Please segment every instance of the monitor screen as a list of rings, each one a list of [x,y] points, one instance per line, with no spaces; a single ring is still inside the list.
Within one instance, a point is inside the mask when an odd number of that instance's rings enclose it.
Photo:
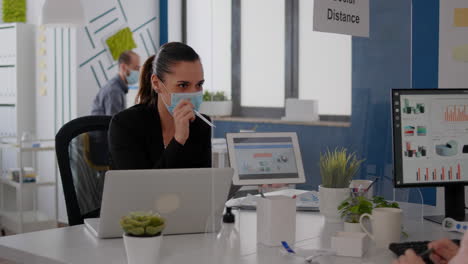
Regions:
[[[395,186],[406,186],[443,185],[460,182],[468,182],[468,90],[462,89],[410,89],[400,90],[396,89],[392,91],[393,121]]]
[[[231,165],[235,170],[234,183],[239,182],[239,185],[261,184],[284,183],[296,183],[305,182],[299,148],[297,141],[297,137],[295,133],[231,133],[227,135],[228,148]]]

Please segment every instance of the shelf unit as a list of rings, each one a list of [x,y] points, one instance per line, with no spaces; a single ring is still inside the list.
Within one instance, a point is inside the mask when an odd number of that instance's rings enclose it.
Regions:
[[[0,73],[0,118],[2,122],[0,129],[0,227],[16,233],[20,233],[37,230],[42,228],[56,226],[57,218],[57,175],[54,175],[54,182],[22,183],[23,170],[20,170],[20,182],[14,182],[8,178],[8,171],[12,168],[34,167],[37,172],[36,159],[36,152],[41,151],[54,151],[53,140],[50,146],[37,148],[23,147],[21,141],[23,133],[34,135],[36,125],[35,120],[36,85],[35,68],[36,64],[35,59],[36,42],[35,38],[34,25],[19,23],[12,23],[8,24],[0,24]],[[45,215],[37,210],[37,199],[38,187],[55,186],[55,219],[51,220],[45,220]],[[23,196],[28,196],[33,198],[23,201]],[[8,196],[6,192],[16,194]],[[34,210],[29,211],[30,207]]]
[[[49,228],[53,228],[57,227],[58,221],[58,199],[57,186],[58,180],[56,174],[53,181],[42,181],[40,175],[36,175],[36,182],[23,182],[23,172],[21,169],[18,182],[9,179],[5,174],[0,179],[0,211],[1,227],[15,233],[31,232]],[[3,150],[7,149],[16,151],[19,157],[18,162],[19,168],[24,168],[23,157],[25,153],[32,153],[32,167],[37,169],[36,160],[36,153],[46,151],[54,151],[55,149],[52,144],[54,144],[54,140],[40,140],[40,144],[49,144],[49,146],[37,147],[21,147],[21,145],[13,143],[1,143],[0,148]],[[38,210],[38,188],[44,186],[53,186],[55,191],[54,195],[55,216],[52,218],[43,213]],[[5,190],[6,186],[12,187],[16,193],[16,210],[7,210],[5,204]],[[32,210],[24,210],[23,193],[28,193],[32,194]]]

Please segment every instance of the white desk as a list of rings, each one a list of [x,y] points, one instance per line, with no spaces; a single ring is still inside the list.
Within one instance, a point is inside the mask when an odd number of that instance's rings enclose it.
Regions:
[[[254,211],[242,211],[236,217],[236,223],[229,225],[225,224],[219,234],[204,234],[164,236],[161,251],[161,263],[188,263],[192,264],[205,263],[263,263],[267,264],[284,263],[305,263],[302,258],[281,255],[279,248],[273,248],[257,245],[256,240],[256,215]],[[122,239],[97,239],[82,225],[64,228],[55,229],[0,238],[0,257],[12,260],[21,263],[78,263],[122,263],[126,263],[125,252]],[[330,248],[330,236],[343,227],[339,224],[326,224],[323,217],[318,213],[297,213],[297,227],[295,248],[311,249]],[[460,238],[461,234],[443,232],[440,225],[418,219],[421,215],[421,207],[410,204],[401,205],[405,212],[404,227],[409,236],[406,240],[413,241],[438,239],[443,237]],[[390,263],[394,256],[388,249],[376,249],[372,245],[363,258],[330,257],[322,259],[322,263]],[[426,207],[426,213],[433,208]]]

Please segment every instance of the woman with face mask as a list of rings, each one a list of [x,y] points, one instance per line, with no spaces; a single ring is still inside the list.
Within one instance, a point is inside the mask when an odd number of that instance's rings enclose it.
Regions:
[[[136,101],[136,105],[115,115],[112,120],[109,129],[109,145],[113,169],[143,169],[166,168],[192,168],[211,167],[211,127],[195,115],[202,101],[202,93],[204,80],[203,69],[199,56],[192,48],[182,43],[172,42],[161,46],[157,54],[152,56],[145,62],[140,77],[140,86]]]

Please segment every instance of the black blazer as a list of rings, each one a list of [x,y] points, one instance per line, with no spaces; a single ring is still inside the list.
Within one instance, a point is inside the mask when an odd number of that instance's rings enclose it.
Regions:
[[[161,122],[157,107],[144,105],[136,105],[117,114],[112,118],[109,129],[109,146],[111,157],[111,168],[119,170],[142,169],[173,168],[207,168],[211,167],[211,127],[205,123],[198,117],[190,124],[190,133],[185,145],[181,145],[173,138],[164,150]]]

